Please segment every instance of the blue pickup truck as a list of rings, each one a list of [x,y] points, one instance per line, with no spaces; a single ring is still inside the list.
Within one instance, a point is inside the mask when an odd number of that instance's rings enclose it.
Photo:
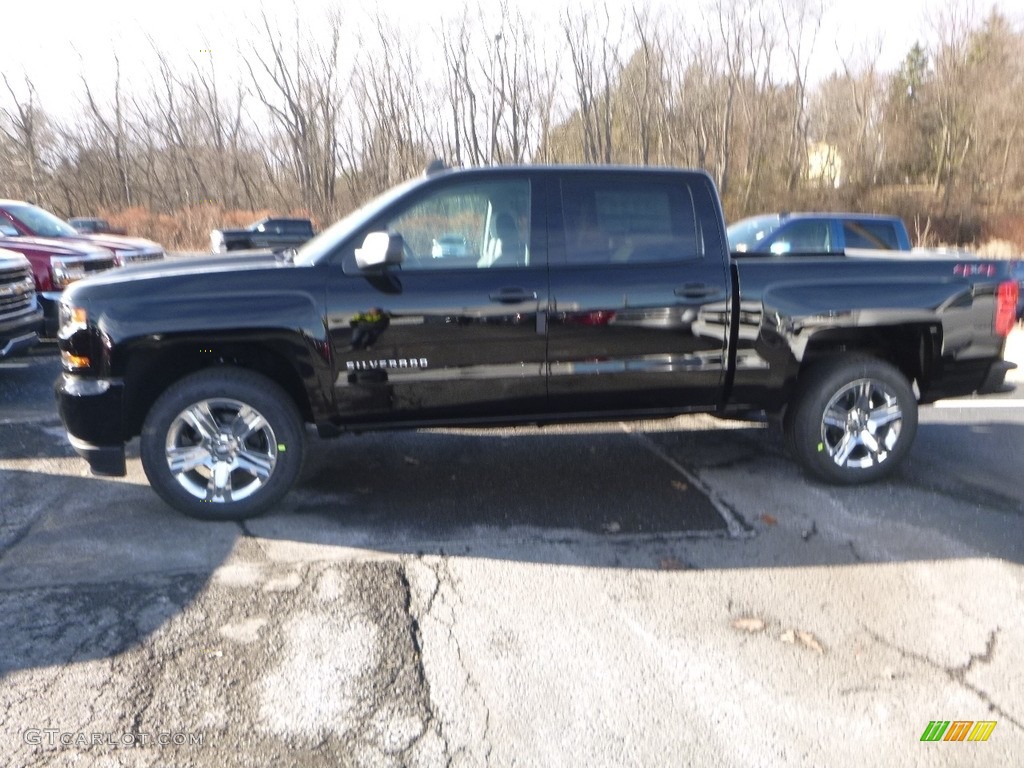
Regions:
[[[905,225],[899,217],[883,215],[851,213],[775,213],[755,216],[739,220],[728,227],[729,250],[735,254],[796,255],[838,255],[853,249],[910,251],[912,247]]]

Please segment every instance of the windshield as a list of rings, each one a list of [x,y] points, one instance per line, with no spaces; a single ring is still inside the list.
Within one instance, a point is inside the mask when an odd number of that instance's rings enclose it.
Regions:
[[[315,264],[328,257],[338,243],[372,219],[395,200],[417,185],[423,182],[423,178],[416,178],[391,189],[378,196],[335,223],[302,246],[295,254],[294,264]]]
[[[26,204],[6,205],[8,211],[13,217],[18,219],[37,236],[46,237],[76,237],[80,234],[71,226],[51,213],[35,206]]]
[[[743,219],[726,228],[730,252],[755,252],[761,250],[760,245],[763,240],[768,237],[780,227],[782,222],[778,215],[769,215]]]

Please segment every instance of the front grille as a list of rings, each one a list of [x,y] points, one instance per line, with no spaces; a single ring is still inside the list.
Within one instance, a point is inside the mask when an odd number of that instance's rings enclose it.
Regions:
[[[35,288],[30,269],[25,266],[11,269],[0,269],[0,318],[9,318],[33,310],[35,306]]]
[[[123,265],[127,265],[143,263],[163,259],[165,252],[157,250],[158,251],[136,252],[122,252],[119,256]]]
[[[81,265],[85,272],[89,273],[98,272],[113,268],[115,266],[115,262],[113,258],[96,258],[94,259],[84,259],[80,261],[69,261],[70,264]]]

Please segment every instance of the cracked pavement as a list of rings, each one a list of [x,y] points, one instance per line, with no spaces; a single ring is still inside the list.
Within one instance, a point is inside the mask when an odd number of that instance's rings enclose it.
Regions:
[[[375,435],[318,445],[302,486],[269,516],[244,523],[205,524],[177,516],[152,494],[134,458],[123,481],[95,480],[66,447],[45,404],[48,357],[38,354],[23,368],[0,369],[0,510],[0,766],[285,766],[1014,765],[1024,753],[1024,454],[1005,449],[1024,444],[1024,411],[1014,408],[924,409],[919,440],[906,469],[891,481],[866,488],[831,488],[806,480],[784,456],[780,439],[757,425],[691,417],[667,422],[563,428]],[[997,720],[985,743],[921,743],[924,728],[933,720]]]

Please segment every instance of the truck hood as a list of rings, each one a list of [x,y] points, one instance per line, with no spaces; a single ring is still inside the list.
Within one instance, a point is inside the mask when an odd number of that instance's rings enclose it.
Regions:
[[[79,242],[105,248],[112,251],[116,254],[127,251],[133,252],[146,251],[158,251],[162,253],[164,249],[161,245],[148,239],[108,234],[81,234],[75,237],[69,237],[65,239],[72,242]]]
[[[43,238],[24,236],[0,238],[0,247],[23,254],[40,254],[48,256],[70,256],[89,257],[101,256],[109,258],[111,255],[110,251],[97,244],[69,239]]]
[[[22,254],[6,249],[0,248],[0,268],[9,269],[28,265],[28,261]]]
[[[91,286],[112,286],[129,283],[139,280],[154,280],[163,278],[198,277],[210,274],[228,272],[234,273],[257,270],[296,268],[294,264],[267,253],[257,253],[243,257],[229,255],[196,257],[178,257],[143,263],[105,272],[74,284],[67,290],[72,290],[71,299],[78,292]]]

